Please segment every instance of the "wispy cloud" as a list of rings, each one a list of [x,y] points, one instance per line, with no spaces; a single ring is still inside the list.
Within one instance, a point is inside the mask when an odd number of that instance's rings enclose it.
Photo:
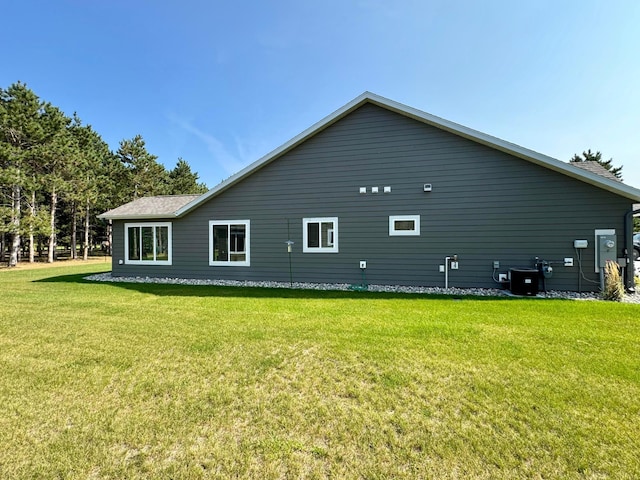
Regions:
[[[168,114],[167,117],[170,121],[177,125],[185,131],[198,139],[205,144],[208,152],[212,155],[213,159],[226,173],[231,174],[236,172],[243,168],[248,163],[244,158],[241,151],[239,155],[231,153],[222,141],[214,136],[200,129],[185,119],[173,114]]]

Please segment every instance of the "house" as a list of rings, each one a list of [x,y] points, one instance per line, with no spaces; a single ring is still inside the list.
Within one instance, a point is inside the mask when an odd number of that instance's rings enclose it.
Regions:
[[[640,202],[640,191],[623,183],[367,92],[201,196],[186,196],[142,198],[99,215],[113,222],[113,275],[289,282],[291,270],[295,282],[361,283],[364,273],[369,284],[474,287],[496,287],[501,276],[520,269],[541,271],[546,288],[558,290],[598,290],[601,259],[610,258],[625,262],[625,249],[631,245],[630,227],[625,224],[635,202]]]

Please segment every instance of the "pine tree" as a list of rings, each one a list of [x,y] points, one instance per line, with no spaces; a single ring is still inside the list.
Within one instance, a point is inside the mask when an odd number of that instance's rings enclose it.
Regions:
[[[169,172],[169,194],[175,195],[180,194],[198,194],[205,193],[208,189],[204,183],[198,183],[198,173],[192,172],[191,168],[187,162],[179,157],[175,168]]]
[[[71,121],[61,110],[47,103],[42,117],[43,127],[45,134],[45,141],[37,151],[41,162],[42,182],[45,190],[49,196],[50,216],[48,250],[48,262],[52,263],[55,259],[57,244],[57,224],[58,204],[61,198],[73,191],[73,178],[77,170],[76,166],[78,161],[79,149],[76,141],[69,129]]]
[[[590,149],[582,153],[582,157],[576,154],[570,159],[570,162],[578,162],[593,161],[598,163],[611,173],[617,178],[622,180],[622,166],[618,167],[613,167],[613,159],[606,160],[602,160],[602,154],[598,151],[593,153]]]
[[[36,245],[41,245],[42,240],[49,239],[49,262],[54,260],[59,235],[61,240],[69,233],[73,258],[76,256],[77,233],[81,228],[84,233],[83,256],[87,258],[92,232],[107,236],[111,245],[110,223],[95,220],[95,211],[106,211],[140,196],[174,193],[201,193],[206,191],[206,185],[197,182],[198,176],[182,158],[170,173],[146,150],[145,143],[140,135],[122,142],[116,155],[89,125],[84,126],[76,114],[71,120],[60,109],[42,100],[24,84],[18,82],[5,90],[0,87],[0,261],[5,261],[4,248],[9,247],[9,266],[17,265],[22,247],[29,245],[29,261],[34,261]]]
[[[79,148],[79,160],[74,181],[73,201],[78,205],[78,211],[82,216],[84,237],[83,242],[83,259],[87,261],[89,250],[92,214],[93,210],[100,201],[100,192],[105,184],[110,181],[108,177],[109,173],[103,168],[108,159],[113,156],[109,150],[108,146],[90,125],[83,126],[78,116],[74,114],[73,122],[70,131],[75,138]],[[75,243],[72,239],[72,251],[75,254]],[[72,238],[76,236],[72,229]]]
[[[141,135],[137,135],[133,139],[121,141],[117,154],[127,171],[128,188],[131,194],[130,199],[136,199],[145,196],[166,194],[168,192],[167,179],[167,173],[163,165],[157,162],[157,156],[151,154],[146,150],[145,143]]]
[[[2,211],[3,216],[0,220],[0,229],[11,237],[11,246],[8,266],[14,266],[18,263],[21,241],[25,226],[22,220],[23,197],[27,186],[35,190],[34,184],[28,185],[29,179],[34,178],[31,169],[37,148],[43,140],[43,132],[41,122],[43,105],[39,98],[24,84],[19,82],[12,85],[6,90],[0,89],[0,182],[3,186],[2,192],[5,198],[2,202],[5,206]]]

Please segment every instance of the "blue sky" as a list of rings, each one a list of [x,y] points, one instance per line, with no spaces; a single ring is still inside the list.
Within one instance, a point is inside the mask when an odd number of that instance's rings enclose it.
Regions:
[[[362,93],[369,91],[565,161],[586,149],[598,150],[623,168],[625,182],[640,188],[640,4],[637,0],[441,1],[422,0],[224,1],[25,0],[5,3],[2,10],[0,88],[21,80],[39,95],[70,115],[75,111],[116,150],[120,141],[141,133],[149,149],[169,170],[183,157],[210,187],[285,142]]]

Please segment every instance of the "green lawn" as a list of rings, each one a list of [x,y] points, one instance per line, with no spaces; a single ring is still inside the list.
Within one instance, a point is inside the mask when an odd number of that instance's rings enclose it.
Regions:
[[[134,479],[139,478],[394,478],[545,478],[640,479],[640,306],[590,301],[443,298],[382,294],[93,283],[82,281],[82,274],[106,270],[103,263],[82,266],[0,271],[0,478]]]

